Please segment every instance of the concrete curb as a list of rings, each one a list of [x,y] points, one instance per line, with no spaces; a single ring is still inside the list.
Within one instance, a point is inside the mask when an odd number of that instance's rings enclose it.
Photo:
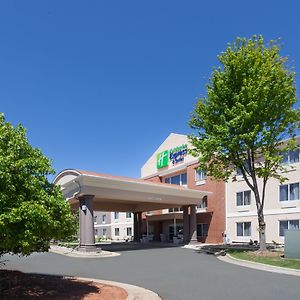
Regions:
[[[217,258],[222,261],[225,262],[241,266],[255,269],[270,272],[288,275],[299,276],[300,276],[300,270],[296,270],[287,268],[280,267],[254,262],[247,261],[235,258],[228,254],[225,256],[218,256]]]
[[[161,297],[160,297],[154,292],[150,290],[140,287],[128,284],[113,281],[101,280],[91,278],[73,277],[74,278],[83,281],[92,281],[92,282],[104,284],[119,287],[125,289],[128,294],[126,300],[161,300]]]
[[[106,258],[118,256],[121,254],[114,252],[112,252],[101,250],[98,252],[80,252],[75,250],[71,248],[56,246],[51,246],[49,250],[49,252],[50,252],[66,256],[70,257],[85,258]]]

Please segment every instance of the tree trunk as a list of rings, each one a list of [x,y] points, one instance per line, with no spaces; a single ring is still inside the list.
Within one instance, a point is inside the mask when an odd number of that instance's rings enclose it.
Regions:
[[[266,225],[264,221],[264,217],[263,212],[258,212],[258,216],[259,230],[259,244],[260,246],[259,250],[262,251],[267,251],[266,244],[266,237],[265,233]]]

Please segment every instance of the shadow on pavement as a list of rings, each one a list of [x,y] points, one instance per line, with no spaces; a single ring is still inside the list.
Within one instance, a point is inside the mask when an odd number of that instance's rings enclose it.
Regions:
[[[145,250],[143,249],[168,248],[181,247],[184,245],[182,244],[165,243],[159,242],[140,243],[134,242],[113,242],[108,244],[106,243],[98,243],[96,248],[100,248],[105,251],[117,252],[126,251]]]

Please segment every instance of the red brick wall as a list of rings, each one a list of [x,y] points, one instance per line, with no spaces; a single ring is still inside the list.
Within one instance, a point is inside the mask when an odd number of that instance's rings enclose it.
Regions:
[[[198,237],[199,241],[207,243],[223,243],[223,238],[222,234],[225,230],[225,183],[220,181],[220,182],[207,178],[204,185],[196,185],[195,178],[195,170],[198,164],[194,164],[187,167],[187,184],[188,188],[210,192],[207,198],[208,206],[205,213],[197,213],[197,224],[201,223],[205,223],[209,225],[208,233],[208,237]],[[161,182],[161,179],[157,176],[145,180],[155,182]],[[163,177],[168,177],[176,175],[184,172],[183,169],[182,171],[165,176]],[[152,211],[152,214],[156,215],[162,213],[161,209],[156,211]]]
[[[194,164],[187,167],[187,180],[189,188],[211,192],[211,194],[208,194],[207,200],[208,204],[207,211],[206,213],[197,213],[197,224],[201,223],[205,223],[209,225],[208,233],[208,237],[203,237],[199,239],[201,242],[212,243],[223,243],[223,238],[222,234],[225,230],[225,213],[225,182],[213,180],[208,177],[203,185],[196,185],[195,178],[195,170],[198,164]]]

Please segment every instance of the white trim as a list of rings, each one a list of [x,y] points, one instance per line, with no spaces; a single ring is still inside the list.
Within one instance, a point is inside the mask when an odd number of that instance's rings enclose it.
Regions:
[[[285,210],[280,209],[272,210],[265,210],[264,213],[265,216],[271,215],[275,215],[290,214],[300,213],[300,207],[296,207],[298,208],[283,209]],[[229,213],[227,214],[227,218],[247,217],[257,216],[257,211],[252,211],[248,212],[241,212]]]

